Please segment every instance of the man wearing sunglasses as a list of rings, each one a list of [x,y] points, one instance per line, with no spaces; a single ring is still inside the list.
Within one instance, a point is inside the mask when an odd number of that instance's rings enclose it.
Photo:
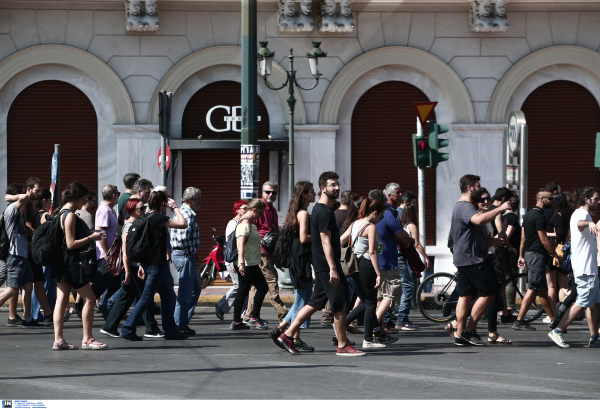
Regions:
[[[562,258],[556,253],[547,236],[547,221],[544,215],[544,210],[552,207],[553,195],[545,188],[538,191],[536,197],[536,206],[525,215],[523,219],[522,236],[520,246],[520,256],[518,262],[519,269],[524,269],[527,265],[528,281],[528,290],[523,300],[517,320],[513,324],[513,329],[530,331],[536,329],[523,321],[532,303],[538,295],[544,309],[550,319],[554,319],[554,312],[548,297],[546,270],[550,256],[556,260],[558,265],[562,265]]]
[[[278,216],[277,211],[273,203],[277,199],[278,189],[278,184],[273,181],[268,181],[263,184],[262,191],[262,200],[266,206],[263,215],[254,222],[258,229],[261,239],[273,230],[278,238],[280,234],[278,224]],[[268,252],[261,244],[261,263],[260,268],[267,281],[269,289],[268,295],[271,302],[277,313],[279,323],[287,315],[288,311],[279,295],[278,275],[275,269],[273,254]],[[248,324],[253,306],[256,289],[253,285],[248,298],[248,305],[246,310],[246,314],[243,321]]]

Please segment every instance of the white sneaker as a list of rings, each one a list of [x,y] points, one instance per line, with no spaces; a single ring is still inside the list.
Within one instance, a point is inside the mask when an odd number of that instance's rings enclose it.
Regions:
[[[564,348],[569,348],[570,346],[564,342],[563,335],[562,333],[557,333],[553,330],[548,333],[548,335],[559,347]]]
[[[386,345],[375,341],[368,341],[364,340],[363,343],[362,347],[365,348],[386,348]]]
[[[553,321],[547,316],[543,319],[543,323],[550,323]]]

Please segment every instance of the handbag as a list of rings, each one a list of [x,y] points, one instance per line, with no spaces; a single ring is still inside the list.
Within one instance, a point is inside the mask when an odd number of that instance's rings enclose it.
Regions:
[[[346,278],[351,278],[357,275],[359,270],[358,261],[365,253],[368,249],[368,245],[358,259],[353,251],[355,242],[352,241],[352,236],[350,236],[350,245],[341,249],[341,259],[340,261],[343,273]],[[359,233],[358,233],[356,242],[358,238],[371,223],[367,223]],[[351,230],[353,227],[354,222],[347,228]]]
[[[417,277],[421,278],[421,274],[426,268],[425,264],[422,261],[417,249],[413,246],[406,247],[401,243],[399,246],[403,256],[404,256],[405,260],[410,268]]]
[[[266,251],[267,253],[271,254],[274,252],[278,238],[276,231],[273,224],[273,220],[271,220],[271,230],[266,234],[262,237],[260,242],[262,246]]]
[[[121,237],[116,238],[111,247],[107,253],[105,259],[105,268],[107,273],[113,276],[119,276],[124,268],[122,253],[122,241]]]

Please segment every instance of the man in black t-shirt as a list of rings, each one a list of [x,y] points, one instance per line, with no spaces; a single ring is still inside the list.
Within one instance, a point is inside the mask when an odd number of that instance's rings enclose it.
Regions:
[[[527,323],[523,322],[526,314],[532,303],[538,295],[543,308],[551,319],[555,317],[548,298],[546,272],[549,257],[552,256],[557,261],[558,265],[562,265],[562,260],[550,243],[547,236],[547,223],[543,210],[552,207],[552,193],[542,188],[536,195],[537,204],[525,216],[523,220],[522,235],[520,246],[520,256],[518,262],[519,268],[524,269],[527,265],[528,281],[528,291],[523,299],[519,314],[512,328],[516,330],[536,330]]]
[[[515,196],[511,203],[511,210],[507,211],[503,216],[503,222],[507,222],[506,234],[512,247],[517,250],[517,254],[510,253],[510,274],[507,275],[507,279],[519,273],[517,263],[519,255],[518,255],[522,233],[519,218],[516,213],[519,205],[519,200],[518,196]],[[516,308],[516,283],[509,279],[505,290],[506,296],[506,306],[508,309],[512,309]],[[504,322],[508,322],[506,318]]]
[[[316,278],[313,293],[307,305],[302,308],[286,331],[277,338],[278,343],[291,354],[297,354],[293,336],[300,332],[300,326],[306,321],[317,311],[323,309],[329,299],[334,319],[334,326],[336,330],[338,345],[336,355],[345,356],[361,356],[366,354],[357,350],[348,343],[346,335],[346,312],[349,308],[349,291],[347,281],[342,271],[340,237],[334,212],[332,206],[339,195],[340,188],[338,180],[339,176],[334,172],[324,172],[319,178],[319,186],[321,193],[319,201],[313,208],[310,221],[313,267]]]

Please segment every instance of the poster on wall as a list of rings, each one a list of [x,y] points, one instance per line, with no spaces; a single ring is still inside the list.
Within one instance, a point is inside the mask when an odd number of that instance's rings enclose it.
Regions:
[[[260,145],[241,145],[241,193],[240,198],[246,200],[258,197],[259,172],[260,152]]]

